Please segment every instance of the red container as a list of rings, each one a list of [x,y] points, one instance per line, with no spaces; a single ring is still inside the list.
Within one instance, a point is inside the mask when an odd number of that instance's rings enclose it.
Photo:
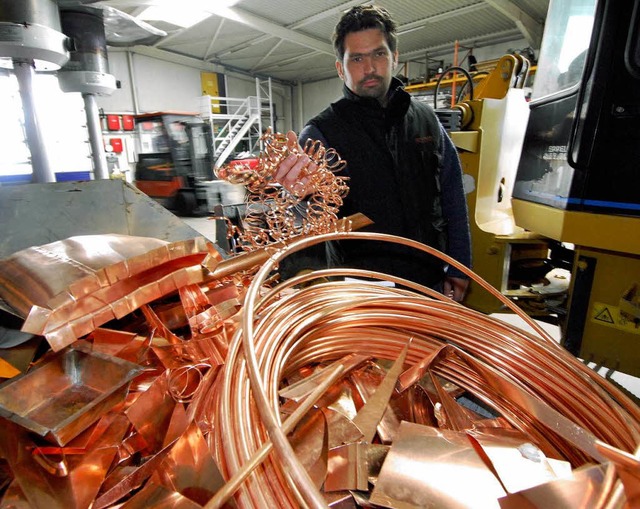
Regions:
[[[134,117],[131,115],[122,115],[122,129],[126,131],[130,131],[134,130]]]
[[[111,138],[109,141],[110,144],[114,153],[122,153],[123,149],[123,143],[121,138]]]
[[[109,130],[116,131],[121,129],[120,115],[118,115],[109,114],[105,117],[107,117],[107,127]]]

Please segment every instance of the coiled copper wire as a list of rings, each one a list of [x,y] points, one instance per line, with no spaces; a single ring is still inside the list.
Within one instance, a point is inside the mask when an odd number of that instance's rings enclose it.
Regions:
[[[243,164],[225,166],[217,170],[217,176],[235,184],[244,184],[248,192],[242,229],[228,222],[228,238],[237,237],[239,247],[245,251],[252,251],[273,243],[293,238],[301,234],[308,235],[325,233],[336,230],[338,219],[337,213],[348,190],[345,178],[336,175],[346,164],[333,149],[326,150],[318,141],[308,140],[302,150],[318,168],[314,171],[300,176],[307,182],[292,189],[283,188],[275,179],[275,175],[282,160],[291,153],[301,153],[297,147],[290,147],[284,134],[267,131],[262,137],[265,149],[260,155],[259,163],[255,169]]]
[[[295,456],[282,430],[279,390],[288,375],[303,366],[327,363],[355,352],[382,359],[395,359],[412,337],[405,366],[418,366],[426,357],[446,348],[432,367],[432,371],[477,396],[551,456],[565,458],[575,466],[603,459],[595,446],[596,439],[627,452],[634,451],[640,442],[640,410],[626,395],[569,354],[534,321],[474,273],[436,250],[409,240],[381,234],[340,232],[302,239],[277,252],[260,268],[247,292],[242,325],[231,342],[220,389],[216,392],[218,413],[209,439],[227,476],[232,477],[271,438],[277,454],[258,466],[239,491],[236,499],[242,507],[297,507],[301,505],[320,508],[326,504]],[[353,238],[379,240],[404,244],[436,255],[469,275],[527,323],[535,332],[529,332],[469,309],[421,286],[380,274],[346,269],[324,270],[290,280],[265,293],[263,284],[284,257],[309,245],[334,239],[348,240]],[[313,279],[347,275],[392,280],[414,290],[387,288],[364,282],[360,283],[333,281],[290,291],[293,286]],[[411,379],[411,370],[406,370],[400,381]]]

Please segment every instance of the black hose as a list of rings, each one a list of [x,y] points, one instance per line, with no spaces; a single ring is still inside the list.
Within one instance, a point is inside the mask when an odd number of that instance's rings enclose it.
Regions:
[[[466,78],[470,88],[469,97],[470,95],[470,100],[473,100],[473,82],[471,77],[468,71],[461,67],[456,66],[452,66],[442,72],[436,83],[434,98],[434,108],[438,109],[437,108],[437,98],[439,90],[440,85],[443,78],[448,74],[453,71],[458,71],[464,74]]]
[[[468,82],[461,87],[455,102],[460,102],[468,85]],[[474,80],[481,76],[487,75],[491,74],[487,71],[477,71],[479,72],[474,72],[471,76],[472,80]]]

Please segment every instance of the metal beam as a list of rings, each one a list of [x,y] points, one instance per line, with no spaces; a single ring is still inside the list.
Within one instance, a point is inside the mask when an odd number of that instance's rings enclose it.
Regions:
[[[269,35],[289,41],[320,52],[333,55],[333,49],[331,45],[312,37],[305,35],[252,14],[237,8],[221,7],[214,6],[207,8],[207,11],[213,14],[244,25]]]
[[[348,9],[356,5],[362,4],[361,0],[352,0],[321,12],[285,26],[286,29],[291,30],[296,30],[310,24],[316,23],[336,14]],[[229,48],[217,55],[218,59],[246,49],[257,44],[264,42],[274,37],[274,34],[269,33],[250,40],[237,46]]]
[[[544,25],[533,18],[509,0],[485,0],[486,3],[513,21],[531,47],[535,48],[539,48],[541,43]]]
[[[222,29],[225,23],[225,19],[221,19],[219,24],[214,35],[211,39],[210,43],[208,46],[203,58],[203,61],[207,61],[209,57],[214,45],[217,40]]]
[[[495,32],[484,36],[464,38],[458,41],[461,45],[466,46],[479,47],[518,39],[522,34],[516,29],[510,29],[499,32]],[[453,47],[452,43],[441,44],[424,48],[409,52],[400,52],[399,61],[403,62],[417,56],[423,57],[426,51],[430,56],[441,55],[445,55],[453,52]]]
[[[444,21],[448,19],[466,14],[472,13],[476,11],[486,9],[488,6],[483,2],[478,3],[455,9],[410,22],[400,26],[397,29],[398,35],[402,35],[411,31],[424,28],[430,23],[434,23]]]

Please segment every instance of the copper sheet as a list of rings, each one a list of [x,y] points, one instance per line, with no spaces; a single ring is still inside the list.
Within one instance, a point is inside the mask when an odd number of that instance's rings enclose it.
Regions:
[[[94,235],[73,237],[41,246],[31,247],[13,254],[0,263],[0,278],[5,288],[2,292],[2,298],[25,318],[32,305],[46,306],[52,298],[62,295],[69,288],[71,296],[82,296],[85,291],[92,291],[108,283],[109,277],[103,269],[108,266],[119,263],[128,258],[139,256],[152,250],[164,247],[167,243],[158,239],[142,237],[131,237],[116,234],[112,235]],[[38,283],[27,288],[20,284],[24,278]],[[9,293],[12,288],[16,293]]]
[[[161,485],[169,490],[177,492],[203,506],[223,485],[224,481],[201,432],[195,423],[191,423],[169,452],[150,479],[151,483]]]
[[[18,483],[32,507],[45,507],[49,509],[83,509],[89,507],[96,496],[117,451],[115,444],[119,443],[128,427],[128,421],[121,415],[115,415],[107,429],[84,454],[63,457],[68,474],[61,476],[51,475],[35,458],[31,452],[33,444],[26,430],[10,422],[5,422],[0,428],[0,449],[9,462]]]
[[[323,415],[320,410],[311,410],[308,415],[304,417],[293,432],[289,435],[289,439],[297,456],[318,488],[322,486],[327,474],[327,454],[328,450],[327,443],[326,423]]]
[[[578,509],[589,509],[602,506],[598,503],[601,499],[605,476],[605,468],[600,465],[597,466],[586,466],[575,470],[570,479],[561,479],[550,482],[504,497],[499,500],[501,509],[544,509],[549,508]]]
[[[169,243],[160,240],[122,235],[99,235],[74,237],[46,245],[25,249],[0,262],[0,296],[27,318],[23,326],[24,331],[45,335],[56,351],[114,318],[121,318],[141,305],[177,289],[187,282],[201,282],[203,275],[192,266],[201,262],[208,250],[205,240],[201,238]]]
[[[499,482],[478,455],[465,434],[402,422],[398,435],[386,458],[371,497],[371,502],[386,507],[418,508],[431,507],[444,507],[453,508],[472,507],[495,508],[499,507],[498,501],[505,493]]]
[[[354,443],[336,447],[328,451],[328,462],[327,475],[324,487],[325,492],[348,490],[367,490],[368,486],[367,444],[361,443]]]
[[[198,509],[202,506],[196,503],[179,493],[170,490],[165,487],[149,483],[145,487],[126,502],[120,506],[120,509],[146,509],[150,507],[157,509]]]
[[[115,469],[111,472],[112,480],[109,476],[105,481],[104,489],[100,492],[92,506],[93,509],[101,509],[107,507],[124,498],[129,496],[135,490],[144,484],[151,475],[170,451],[175,442],[166,446],[157,453],[146,457],[146,461],[137,467],[126,467],[122,470]]]
[[[80,342],[47,360],[28,372],[5,383],[0,386],[0,415],[17,423],[59,445],[64,445],[124,399],[130,382],[141,370],[140,366],[120,359],[92,351],[90,345]]]
[[[541,450],[529,442],[526,436],[514,430],[493,429],[482,432],[478,430],[472,430],[468,432],[471,437],[478,442],[480,446],[489,459],[494,470],[508,493],[514,493],[554,480],[559,477],[557,473],[560,468],[559,464],[551,465]],[[571,474],[571,468],[569,462],[565,462],[567,475]]]
[[[414,394],[413,390],[406,393],[400,394],[394,392],[392,395],[376,428],[376,437],[384,444],[390,444],[393,440],[399,428],[401,419],[417,422],[412,418],[414,409],[419,410],[425,407],[408,403]],[[366,402],[374,394],[377,388],[382,382],[387,373],[379,363],[369,363],[366,369],[359,370],[350,377],[356,387],[362,399]],[[429,409],[431,405],[426,400]]]
[[[141,394],[136,400],[125,412],[127,416],[138,432],[143,436],[149,447],[150,451],[155,452],[161,448],[165,440],[165,436],[170,424],[176,402],[172,397],[168,389],[168,383],[166,373],[157,378],[148,390]]]
[[[404,364],[409,347],[408,342],[379,386],[377,388],[375,392],[366,402],[363,408],[360,409],[352,422],[363,432],[363,440],[368,443],[372,443],[378,425],[382,419],[394,390],[398,377],[404,368]]]

